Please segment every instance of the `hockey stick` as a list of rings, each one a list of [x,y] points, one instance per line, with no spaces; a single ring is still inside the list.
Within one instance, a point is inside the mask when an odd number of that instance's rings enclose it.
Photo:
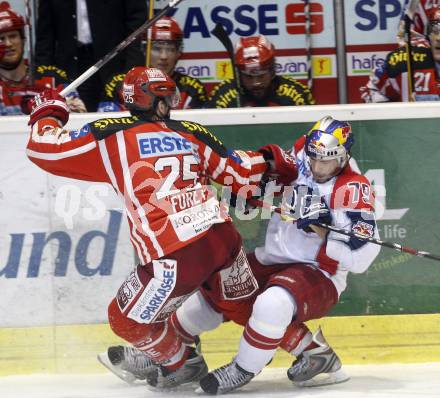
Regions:
[[[408,94],[408,98],[409,102],[414,102],[414,90],[413,67],[412,52],[411,43],[411,23],[412,21],[408,15],[405,15],[405,39],[406,45],[405,43],[407,58],[407,76]]]
[[[146,66],[150,68],[151,58],[151,43],[152,33],[152,29],[148,29],[147,34],[146,56]],[[153,16],[154,10],[154,0],[150,0],[149,3],[149,13],[148,17],[150,20]]]
[[[34,67],[35,67],[34,63],[33,40],[33,35],[31,23],[32,15],[32,11],[33,3],[31,7],[31,0],[25,0],[25,8],[26,30],[27,41],[28,57],[28,69],[29,81],[30,85],[34,85]]]
[[[142,33],[149,28],[159,19],[163,16],[171,9],[177,6],[182,0],[171,0],[167,6],[165,7],[151,19],[148,20],[136,30],[130,34],[127,38],[120,43],[112,50],[83,73],[59,93],[64,96],[65,96],[75,89],[95,73],[103,66],[115,56],[125,49],[129,45]]]
[[[411,43],[411,26],[413,22],[414,14],[416,10],[420,0],[411,0],[405,13],[404,18],[404,39],[406,43],[407,65],[407,76],[408,92],[408,96],[409,102],[415,101],[414,94],[414,86],[413,63]]]
[[[304,5],[305,23],[306,21],[305,28],[305,42],[307,61],[307,86],[311,91],[313,87],[312,66],[312,46],[311,39],[312,39],[311,35],[310,2],[309,0],[304,0],[305,6]]]
[[[237,95],[236,100],[237,108],[241,108],[241,86],[240,79],[237,67],[234,60],[234,52],[232,43],[229,37],[222,24],[217,23],[212,33],[222,44],[227,51],[231,62],[233,72],[233,76],[237,89]]]
[[[391,242],[383,241],[375,238],[369,237],[353,232],[349,231],[323,223],[316,223],[315,225],[323,228],[349,237],[353,237],[362,240],[378,245],[390,248],[400,252],[408,253],[419,257],[423,257],[435,260],[440,261],[440,255],[435,255],[425,251],[422,251],[395,243]],[[249,202],[252,205],[262,208],[268,209],[279,214],[283,214],[280,208],[269,204],[261,200],[257,199],[250,199]]]

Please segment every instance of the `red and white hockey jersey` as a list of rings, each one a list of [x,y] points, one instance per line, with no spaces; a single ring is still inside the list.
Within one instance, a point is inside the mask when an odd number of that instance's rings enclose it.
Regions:
[[[246,185],[257,185],[266,169],[266,164],[262,155],[258,152],[230,151],[206,128],[197,123],[168,120],[157,122],[146,121],[137,116],[118,118],[106,118],[91,122],[78,131],[68,132],[59,128],[51,129],[41,134],[43,126],[51,121],[44,119],[35,124],[27,148],[27,156],[39,167],[53,174],[83,180],[110,183],[120,197],[125,206],[131,233],[131,240],[143,265],[187,245],[203,236],[212,224],[230,221],[228,215],[222,210],[208,179],[230,186],[234,193]]]
[[[409,101],[408,70],[407,58],[408,56],[405,48],[400,48],[388,54],[385,63],[373,70],[366,86],[361,87],[362,97],[365,102],[383,102],[390,101],[394,102]],[[440,80],[436,65],[432,55],[431,48],[419,47],[412,47],[412,56],[413,60],[412,65],[413,69],[414,99],[417,101],[440,101]]]
[[[295,263],[307,263],[319,268],[324,274],[332,280],[339,294],[345,290],[348,272],[361,273],[366,271],[380,251],[380,246],[359,239],[351,238],[331,231],[324,242],[316,233],[307,233],[297,228],[295,223],[283,221],[278,214],[274,214],[268,225],[264,246],[256,248],[255,253],[258,260],[264,265]],[[332,225],[370,237],[379,237],[374,215],[374,195],[370,184],[366,177],[354,171],[350,165],[346,166],[342,173],[326,182],[321,184],[313,180],[304,149],[305,136],[295,143],[293,153],[296,158],[299,176],[294,184],[307,185],[319,191],[330,210],[332,219]]]
[[[436,6],[440,6],[440,0],[419,0],[418,5],[414,14],[413,20],[414,22],[412,29],[416,32],[422,35],[427,35],[428,15],[431,9]]]

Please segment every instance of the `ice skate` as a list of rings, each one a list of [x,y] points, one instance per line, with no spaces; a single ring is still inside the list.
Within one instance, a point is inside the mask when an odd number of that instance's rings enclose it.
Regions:
[[[98,361],[113,373],[127,383],[132,384],[139,380],[145,380],[150,372],[154,372],[158,366],[148,357],[141,351],[133,347],[125,346],[113,346],[108,348],[107,352],[98,354]]]
[[[341,362],[339,358],[333,350],[328,344],[323,335],[320,328],[313,336],[313,341],[320,346],[304,351],[292,364],[287,373],[288,378],[296,385],[300,387],[311,387],[341,383],[346,381],[350,378],[341,368]]]
[[[217,369],[207,374],[204,378],[200,380],[200,388],[195,391],[199,393],[205,392],[212,395],[219,394],[224,394],[243,386],[249,383],[254,378],[254,374],[243,369],[233,360],[232,362]]]
[[[152,373],[150,371],[146,379],[149,386],[155,389],[164,390],[171,389],[181,385],[193,382],[197,382],[208,374],[208,367],[202,355],[198,353],[197,349],[190,347],[190,354],[182,367],[174,371],[169,370],[163,366],[156,367]]]

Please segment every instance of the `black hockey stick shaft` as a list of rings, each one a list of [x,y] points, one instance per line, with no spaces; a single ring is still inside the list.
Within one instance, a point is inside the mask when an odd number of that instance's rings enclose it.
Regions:
[[[146,30],[150,28],[153,24],[167,13],[171,9],[177,6],[177,5],[184,0],[171,0],[168,5],[159,12],[151,19],[148,20],[136,30],[120,43],[112,50],[88,69],[65,88],[59,93],[64,96],[65,96],[75,89],[95,73],[114,57],[120,53],[138,37],[142,33]]]
[[[408,90],[408,99],[410,102],[414,101],[414,89],[413,66],[412,52],[411,43],[411,20],[408,15],[405,15],[405,35],[407,59],[407,68]]]
[[[240,78],[237,67],[234,60],[234,52],[233,45],[227,33],[222,24],[217,23],[215,27],[212,32],[212,33],[222,44],[227,51],[231,62],[233,72],[233,76],[237,89],[237,95],[236,100],[237,108],[241,108],[241,87]]]
[[[312,63],[312,50],[311,21],[310,0],[304,0],[304,13],[306,22],[305,27],[305,36],[307,64],[307,84],[310,91],[313,87]]]
[[[28,53],[29,79],[30,84],[33,85],[34,83],[34,73],[35,65],[34,58],[33,43],[32,18],[32,12],[33,4],[33,0],[29,0],[25,0],[25,7],[26,29],[26,36]],[[32,1],[32,5],[31,2]]]
[[[362,240],[367,241],[371,243],[390,248],[400,252],[408,253],[415,256],[428,258],[433,260],[440,261],[440,255],[435,255],[425,251],[421,251],[416,249],[391,242],[383,241],[375,238],[369,237],[326,224],[322,223],[316,223],[315,225],[323,228],[349,237],[353,237]],[[257,199],[250,199],[249,202],[252,205],[259,207],[268,209],[279,214],[283,214],[281,208],[271,205],[261,200]],[[286,214],[288,218],[290,214]]]

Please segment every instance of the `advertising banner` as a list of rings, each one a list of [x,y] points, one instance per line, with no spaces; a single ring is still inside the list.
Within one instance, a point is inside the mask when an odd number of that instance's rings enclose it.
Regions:
[[[15,327],[102,323],[106,321],[108,304],[132,268],[135,262],[127,224],[119,200],[109,186],[72,180],[50,175],[39,169],[28,160],[24,152],[27,138],[25,123],[21,133],[2,133],[0,143],[0,327]],[[355,143],[352,154],[361,170],[371,182],[376,192],[376,211],[381,239],[440,255],[437,226],[440,222],[440,214],[436,209],[436,198],[440,197],[440,186],[438,182],[438,159],[433,153],[440,143],[439,118],[374,120],[364,120],[369,106],[359,119],[351,122],[355,136]],[[383,248],[379,256],[365,274],[350,274],[347,288],[331,315],[359,315],[437,313],[440,299],[440,270],[438,262]],[[287,148],[302,134],[310,129],[314,122],[252,124],[252,110],[234,110],[247,124],[237,123],[237,117],[234,125],[211,126],[213,130],[228,147],[256,149],[270,141]],[[243,237],[246,250],[251,251],[263,243],[269,212],[258,210],[255,218],[243,220],[232,207],[231,212]],[[415,114],[419,104],[409,104],[401,109],[404,114]],[[197,111],[200,114],[228,113],[229,111]],[[325,107],[327,112],[337,116],[338,108]],[[414,136],[423,130],[423,140],[414,140]]]
[[[184,31],[184,54],[178,65],[178,70],[200,79],[211,88],[217,83],[233,75],[227,53],[218,39],[213,36],[211,32],[219,21],[225,27],[234,45],[240,37],[254,36],[260,34],[265,35],[276,47],[276,67],[277,73],[289,76],[306,83],[307,74],[306,43],[305,37],[306,27],[303,1],[295,0],[257,0],[243,4],[234,0],[226,0],[220,3],[202,0],[194,0],[181,3],[172,13]],[[312,57],[314,76],[314,95],[318,103],[337,103],[337,70],[336,61],[333,0],[317,0],[310,3]],[[160,0],[155,2],[155,7],[159,9],[165,6],[169,1]],[[326,89],[318,88],[324,85]]]
[[[119,287],[134,265],[134,253],[129,239],[128,227],[118,199],[109,185],[85,183],[47,174],[29,161],[24,152],[28,134],[1,134],[0,179],[1,183],[0,192],[0,327],[93,323],[107,321],[107,306]]]

